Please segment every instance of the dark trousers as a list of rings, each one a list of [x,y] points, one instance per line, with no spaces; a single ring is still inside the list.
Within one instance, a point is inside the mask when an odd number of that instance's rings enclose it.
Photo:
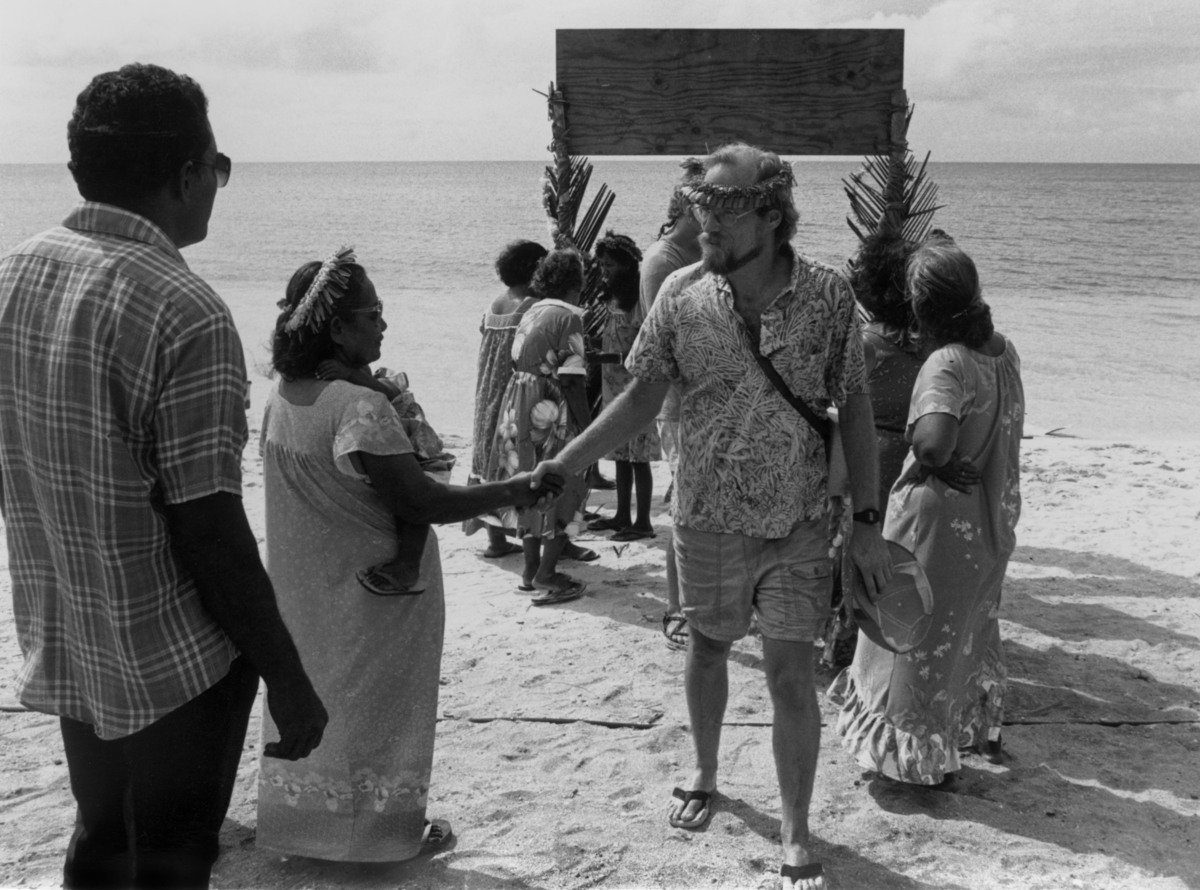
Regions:
[[[72,791],[77,803],[76,826],[66,854],[64,888],[207,888],[218,853],[218,837],[231,797],[259,678],[245,657],[238,657],[222,680],[193,700],[132,735],[114,740],[100,740],[91,725],[61,717],[61,726]]]

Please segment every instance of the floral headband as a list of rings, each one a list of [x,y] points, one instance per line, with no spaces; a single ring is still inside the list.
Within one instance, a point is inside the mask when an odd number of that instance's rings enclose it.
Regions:
[[[603,252],[617,253],[623,255],[635,265],[641,262],[642,254],[633,239],[628,236],[614,233],[611,229],[606,232],[604,237],[597,241],[593,249],[593,254],[597,256]]]
[[[743,211],[787,202],[796,183],[789,162],[781,161],[781,169],[773,175],[750,186],[727,186],[704,182],[704,170],[697,165],[692,165],[690,159],[683,164],[686,171],[682,187],[682,194],[692,203],[709,210]]]
[[[334,302],[344,296],[350,279],[351,271],[349,267],[358,263],[353,246],[343,246],[323,262],[304,296],[298,303],[283,328],[286,332],[295,332],[303,328],[316,331],[331,314]],[[287,309],[287,299],[278,304],[281,309]]]

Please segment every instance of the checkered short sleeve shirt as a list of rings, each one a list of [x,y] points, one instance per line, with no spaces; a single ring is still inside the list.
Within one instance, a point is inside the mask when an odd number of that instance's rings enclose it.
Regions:
[[[28,241],[0,260],[0,467],[14,611],[25,664],[19,679],[19,699],[30,708],[91,723],[101,738],[118,738],[138,731],[198,695],[225,675],[237,650],[202,606],[195,586],[173,555],[162,508],[220,492],[241,494],[241,454],[246,440],[244,355],[228,308],[209,286],[189,270],[177,248],[150,220],[108,205],[83,202],[58,226]]]

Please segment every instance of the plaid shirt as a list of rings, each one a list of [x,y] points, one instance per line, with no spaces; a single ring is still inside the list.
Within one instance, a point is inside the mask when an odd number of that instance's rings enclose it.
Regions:
[[[237,650],[203,607],[194,584],[174,556],[162,508],[222,491],[241,495],[240,459],[247,435],[244,400],[247,379],[242,348],[227,307],[208,285],[192,273],[168,237],[147,219],[108,205],[84,202],[59,226],[31,239],[0,260],[0,465],[14,612],[25,664],[19,678],[19,698],[27,707],[93,724],[100,738],[113,739],[136,732],[203,692],[225,675]]]
[[[776,390],[754,359],[746,326],[735,310],[732,291],[725,277],[706,273],[698,263],[675,272],[664,282],[625,364],[635,377],[651,382],[679,381],[681,388],[679,461],[675,477],[673,512],[677,524],[701,531],[769,538],[785,537],[798,521],[818,519],[826,509],[827,466],[820,437],[796,409]],[[761,349],[794,393],[819,413],[867,389],[863,352],[853,292],[837,270],[792,254],[791,282],[761,314]]]

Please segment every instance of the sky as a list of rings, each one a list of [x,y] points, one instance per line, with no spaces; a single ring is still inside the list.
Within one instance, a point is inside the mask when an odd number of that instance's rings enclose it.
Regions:
[[[1200,163],[1200,0],[652,0],[206,0],[202,3],[173,0],[0,0],[0,163],[65,163],[65,127],[77,95],[94,75],[132,61],[156,63],[193,76],[206,91],[219,148],[241,161],[544,160],[550,135],[541,95],[554,78],[556,28],[902,28],[905,32],[905,89],[916,110],[909,133],[910,147],[939,161]]]

